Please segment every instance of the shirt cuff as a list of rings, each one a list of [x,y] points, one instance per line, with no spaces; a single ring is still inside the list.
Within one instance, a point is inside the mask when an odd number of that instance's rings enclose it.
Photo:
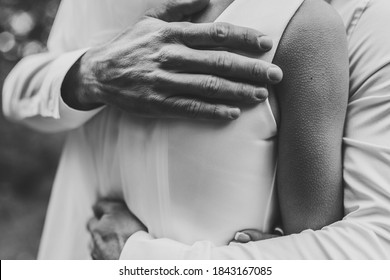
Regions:
[[[81,126],[105,108],[105,106],[102,106],[98,108],[92,110],[84,111],[80,111],[72,108],[67,105],[63,100],[61,96],[60,95],[59,106],[59,112],[60,120],[61,118],[63,124],[69,128],[76,128]]]
[[[60,55],[53,63],[49,72],[49,75],[53,77],[48,79],[51,83],[52,89],[47,91],[50,93],[47,97],[47,101],[42,103],[47,105],[40,109],[43,116],[52,117],[61,121],[61,124],[69,129],[73,129],[81,126],[104,108],[104,106],[88,111],[80,111],[72,108],[67,105],[62,98],[61,93],[62,84],[68,72],[81,56],[85,54],[88,49],[83,49]]]

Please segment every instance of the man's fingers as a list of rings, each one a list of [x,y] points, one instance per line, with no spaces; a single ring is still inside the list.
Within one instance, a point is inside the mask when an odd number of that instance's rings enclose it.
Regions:
[[[108,200],[99,200],[99,201],[94,204],[96,205],[93,205],[93,210],[95,217],[99,219],[105,214],[110,214],[118,210],[119,209],[127,208],[127,206],[125,206],[124,202],[120,201]]]
[[[224,105],[219,105],[211,104],[195,99],[182,98],[177,96],[175,97],[168,97],[164,102],[163,107],[167,114],[168,114],[172,117],[176,117],[178,116],[191,119],[203,119],[226,120],[233,120],[237,119],[240,115],[240,109],[231,107]]]
[[[182,93],[185,93],[185,97],[192,96],[197,99],[201,99],[205,98],[208,100],[216,100],[221,104],[220,100],[226,101],[237,101],[243,104],[254,104],[262,102],[268,97],[268,91],[265,87],[252,85],[239,82],[235,82],[214,76],[188,74],[170,73],[160,82],[161,89],[168,92],[172,95],[177,96],[183,96]]]
[[[91,259],[94,260],[101,260],[101,258],[99,258],[99,257],[93,250],[90,255],[91,255]]]
[[[267,51],[273,48],[273,42],[271,38],[254,29],[237,26],[228,23],[219,22],[215,23],[191,24],[183,28],[181,38],[184,44],[185,44],[192,48],[223,48],[231,50],[235,50],[240,52],[249,51],[256,53]]]
[[[182,21],[206,8],[210,1],[211,0],[166,0],[163,4],[156,8],[149,10],[145,15],[156,18],[167,22],[171,22]]]
[[[205,74],[234,79],[235,80],[243,80],[257,84],[274,84],[280,82],[283,77],[283,73],[280,68],[272,64],[259,59],[251,58],[236,54],[224,51],[190,50],[181,48],[177,50],[166,51],[161,55],[165,57],[160,59],[161,67],[178,72]]]
[[[91,239],[90,250],[91,258],[94,260],[102,260],[104,259],[103,256],[101,249],[104,248],[104,242],[99,234],[93,233],[92,231],[91,235],[92,241]]]
[[[99,221],[97,218],[93,217],[94,218],[89,219],[87,223],[87,229],[91,234],[97,227],[97,225]]]
[[[91,240],[88,247],[89,247],[89,249],[92,260],[97,260],[102,259],[99,252],[98,247],[97,241],[96,239],[97,235],[95,231],[98,227],[99,220],[97,218],[93,217],[87,222],[87,230],[89,231],[91,238]]]

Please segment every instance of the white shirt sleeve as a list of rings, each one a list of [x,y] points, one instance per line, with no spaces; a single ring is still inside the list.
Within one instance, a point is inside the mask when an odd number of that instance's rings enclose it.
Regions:
[[[144,232],[139,232],[130,237],[123,250],[121,259],[289,259],[390,259],[390,101],[390,39],[387,28],[390,23],[390,2],[386,0],[372,0],[365,10],[349,39],[351,70],[351,92],[347,115],[344,142],[344,191],[345,216],[343,220],[317,231],[308,230],[298,234],[244,244],[234,244],[218,247],[207,241],[197,242],[191,246],[167,239],[155,239]]]
[[[73,65],[87,50],[86,46],[81,47],[79,42],[85,40],[84,36],[83,25],[72,29],[72,37],[69,37],[67,32],[75,19],[87,17],[81,8],[77,9],[77,2],[69,0],[64,0],[60,6],[48,43],[49,49],[47,53],[30,56],[21,60],[11,72],[4,83],[3,94],[3,108],[4,114],[12,120],[18,121],[38,130],[49,132],[54,132],[72,129],[79,127],[101,110],[101,108],[89,111],[77,111],[67,106],[61,98],[61,89],[63,81],[68,71]]]

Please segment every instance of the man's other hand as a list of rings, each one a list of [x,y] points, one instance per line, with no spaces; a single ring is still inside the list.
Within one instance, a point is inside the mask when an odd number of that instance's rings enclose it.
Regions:
[[[139,231],[146,230],[145,226],[129,211],[127,206],[123,201],[101,200],[94,205],[93,209],[95,217],[92,218],[88,221],[87,228],[91,236],[90,252],[93,260],[118,260],[122,250],[128,238],[133,234]]]

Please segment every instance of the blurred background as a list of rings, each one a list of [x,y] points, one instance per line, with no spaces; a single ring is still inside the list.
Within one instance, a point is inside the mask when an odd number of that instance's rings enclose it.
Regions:
[[[0,259],[35,259],[38,247],[49,196],[63,141],[63,135],[45,135],[30,130],[17,124],[9,123],[1,112],[0,117]],[[45,46],[49,32],[57,10],[60,0],[0,0],[0,93],[5,78],[14,65],[25,56],[45,51]]]

